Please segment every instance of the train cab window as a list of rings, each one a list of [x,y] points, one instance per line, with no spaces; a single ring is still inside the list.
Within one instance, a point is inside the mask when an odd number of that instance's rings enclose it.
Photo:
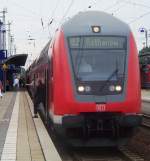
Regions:
[[[72,64],[75,75],[75,76],[81,80],[86,81],[94,81],[103,80],[101,81],[107,80],[113,71],[118,70],[117,75],[113,76],[112,80],[117,80],[117,76],[123,77],[125,69],[126,55],[127,55],[126,46],[127,46],[126,39],[125,37],[102,37],[98,36],[94,37],[95,36],[89,37],[85,36],[87,37],[82,36],[84,37],[74,37],[69,39],[70,54],[71,56]]]

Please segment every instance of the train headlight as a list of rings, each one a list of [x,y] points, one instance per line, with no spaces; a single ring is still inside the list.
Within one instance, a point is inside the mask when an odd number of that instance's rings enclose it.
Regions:
[[[109,88],[110,91],[113,92],[115,91],[115,86],[114,85],[110,85]]]
[[[83,92],[85,90],[84,86],[78,86],[78,90],[79,92]]]
[[[101,32],[101,27],[99,26],[92,26],[92,30],[94,33],[98,33]]]
[[[120,91],[122,90],[122,87],[119,85],[118,84],[115,88],[115,90],[119,92]]]
[[[91,87],[89,86],[85,86],[85,90],[86,92],[90,92],[91,91]]]

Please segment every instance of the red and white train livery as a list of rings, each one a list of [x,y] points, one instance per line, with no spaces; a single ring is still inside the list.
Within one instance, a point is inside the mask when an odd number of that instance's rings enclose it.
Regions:
[[[141,117],[140,113],[141,107],[140,80],[138,53],[133,35],[128,25],[113,16],[103,12],[93,11],[89,11],[85,12],[82,12],[71,18],[58,29],[54,38],[46,46],[42,51],[40,56],[29,69],[28,74],[31,82],[34,78],[36,82],[40,78],[45,88],[44,107],[46,118],[50,117],[56,131],[63,136],[69,141],[75,145],[92,146],[101,146],[120,145],[128,138],[132,132],[141,122]]]

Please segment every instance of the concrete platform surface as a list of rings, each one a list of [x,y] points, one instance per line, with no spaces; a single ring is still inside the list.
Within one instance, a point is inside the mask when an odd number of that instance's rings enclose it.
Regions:
[[[27,92],[7,92],[4,96],[0,101],[0,160],[3,161],[61,161],[61,159],[42,122],[40,118],[32,118],[33,105],[31,100]]]
[[[0,160],[2,155],[3,150],[6,137],[10,121],[10,120],[12,113],[14,105],[16,98],[16,93],[8,92],[10,93],[4,94],[3,98],[0,98]]]
[[[147,101],[150,102],[150,90],[142,90],[141,93],[142,99],[143,101]]]

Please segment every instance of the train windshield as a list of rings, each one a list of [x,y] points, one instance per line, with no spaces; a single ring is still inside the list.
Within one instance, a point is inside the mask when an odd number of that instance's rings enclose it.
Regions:
[[[125,63],[126,57],[126,38],[124,37],[115,37],[90,36],[85,36],[81,37],[71,37],[68,39],[72,62],[75,75],[79,80],[86,81],[97,81],[101,80],[103,81],[108,79],[112,72],[113,73],[117,68],[117,70],[116,75],[115,73],[111,79],[112,80],[117,80],[118,75],[119,76],[123,76],[124,74]]]

